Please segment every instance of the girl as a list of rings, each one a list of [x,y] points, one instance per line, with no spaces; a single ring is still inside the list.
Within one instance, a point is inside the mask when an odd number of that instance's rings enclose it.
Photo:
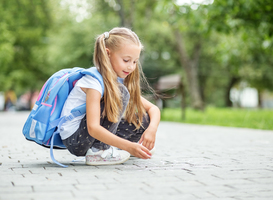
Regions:
[[[86,115],[78,117],[70,121],[63,124],[60,133],[62,139],[64,144],[73,155],[80,156],[86,156],[86,165],[98,165],[117,164],[122,163],[129,159],[130,154],[143,159],[147,159],[151,158],[151,151],[154,147],[156,137],[156,133],[160,120],[160,112],[158,108],[141,96],[140,83],[140,75],[143,75],[139,62],[140,53],[143,47],[137,35],[129,29],[125,28],[114,28],[110,32],[106,32],[98,37],[96,40],[93,60],[96,67],[103,80],[104,86],[104,92],[102,92],[102,86],[96,78],[89,75],[83,76],[77,83],[69,95],[62,111],[62,116],[67,115],[74,108],[86,102]]]

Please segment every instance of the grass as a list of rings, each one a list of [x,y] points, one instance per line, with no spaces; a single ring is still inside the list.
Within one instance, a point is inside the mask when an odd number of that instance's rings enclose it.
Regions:
[[[195,110],[188,108],[186,110],[186,119],[182,121],[182,113],[181,109],[177,108],[166,108],[162,110],[161,121],[170,121],[188,123],[194,124],[211,125],[223,126],[232,127],[241,127],[248,128],[269,130],[273,130],[273,110],[253,109],[243,109],[227,108],[223,108],[207,107],[204,112]]]

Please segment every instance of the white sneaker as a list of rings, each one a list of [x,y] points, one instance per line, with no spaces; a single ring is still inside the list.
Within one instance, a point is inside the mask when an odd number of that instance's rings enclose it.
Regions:
[[[92,149],[89,149],[86,154],[85,159],[86,157],[86,164],[89,165],[112,165],[124,163],[126,161],[130,158],[130,153],[127,153],[129,152],[123,150],[119,150],[116,148],[111,146],[110,148],[106,150],[102,150],[95,152],[92,151]]]

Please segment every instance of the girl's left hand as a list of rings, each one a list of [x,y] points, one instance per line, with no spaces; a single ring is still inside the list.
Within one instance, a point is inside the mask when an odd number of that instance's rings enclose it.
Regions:
[[[156,136],[156,129],[152,129],[151,127],[148,127],[142,135],[138,143],[141,144],[142,142],[142,145],[146,147],[146,148],[150,150],[154,148]]]

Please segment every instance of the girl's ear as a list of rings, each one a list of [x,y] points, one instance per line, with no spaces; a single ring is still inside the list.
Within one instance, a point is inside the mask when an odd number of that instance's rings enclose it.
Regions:
[[[108,48],[106,48],[106,51],[108,55],[109,58],[110,56],[110,49]]]

